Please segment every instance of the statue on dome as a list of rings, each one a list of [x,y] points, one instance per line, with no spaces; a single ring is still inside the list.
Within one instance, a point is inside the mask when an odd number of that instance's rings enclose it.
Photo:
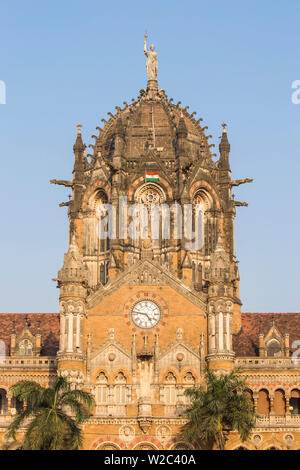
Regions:
[[[148,78],[150,80],[157,80],[158,62],[157,53],[154,51],[155,49],[154,45],[152,45],[151,44],[149,52],[147,49],[147,33],[145,33],[144,46],[144,53],[147,57],[146,66]]]

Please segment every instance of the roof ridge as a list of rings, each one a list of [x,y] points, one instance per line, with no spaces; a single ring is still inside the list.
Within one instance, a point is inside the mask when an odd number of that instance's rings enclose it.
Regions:
[[[242,312],[242,314],[271,314],[275,315],[284,314],[300,314],[300,312]]]
[[[0,315],[35,315],[59,315],[59,312],[0,312]]]

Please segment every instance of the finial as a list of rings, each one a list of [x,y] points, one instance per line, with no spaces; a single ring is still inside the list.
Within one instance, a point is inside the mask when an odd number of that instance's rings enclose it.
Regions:
[[[82,126],[81,123],[78,123],[77,127],[78,129],[77,135],[81,135],[81,130]]]
[[[223,129],[223,133],[227,133],[227,128],[226,130],[227,125],[224,121],[222,124]]]

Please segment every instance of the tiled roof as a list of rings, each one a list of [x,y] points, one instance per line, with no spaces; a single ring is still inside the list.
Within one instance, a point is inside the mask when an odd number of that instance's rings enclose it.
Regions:
[[[261,321],[264,334],[268,332],[274,316],[275,325],[283,335],[286,328],[290,335],[290,345],[296,340],[300,340],[300,313],[242,313],[242,325],[241,329],[237,334],[233,335],[233,348],[237,357],[248,356],[258,356],[258,335]],[[25,325],[26,315],[30,322],[30,329],[33,334],[36,334],[39,322],[42,336],[42,348],[41,355],[55,356],[59,346],[59,313],[0,313],[0,340],[4,341],[6,345],[6,352],[9,352],[10,338],[12,327],[12,321],[15,320],[15,325],[17,336]]]
[[[233,335],[233,348],[237,356],[258,356],[258,337],[261,321],[263,333],[266,335],[271,327],[273,317],[274,317],[275,325],[283,336],[286,330],[287,330],[290,336],[290,347],[295,340],[300,340],[300,313],[242,313],[242,324],[241,329],[238,334]]]
[[[30,325],[30,330],[34,336],[40,323],[42,346],[41,355],[46,356],[55,356],[59,346],[59,313],[53,313],[0,313],[0,340],[4,341],[6,348],[6,355],[9,351],[10,347],[10,339],[12,328],[12,323],[15,319],[15,328],[17,336],[21,332],[25,325],[26,317],[28,317]]]

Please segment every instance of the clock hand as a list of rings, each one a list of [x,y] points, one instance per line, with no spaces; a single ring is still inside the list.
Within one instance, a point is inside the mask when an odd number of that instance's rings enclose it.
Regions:
[[[151,321],[152,320],[147,313],[135,311],[133,312],[136,313],[141,314],[145,316]]]

